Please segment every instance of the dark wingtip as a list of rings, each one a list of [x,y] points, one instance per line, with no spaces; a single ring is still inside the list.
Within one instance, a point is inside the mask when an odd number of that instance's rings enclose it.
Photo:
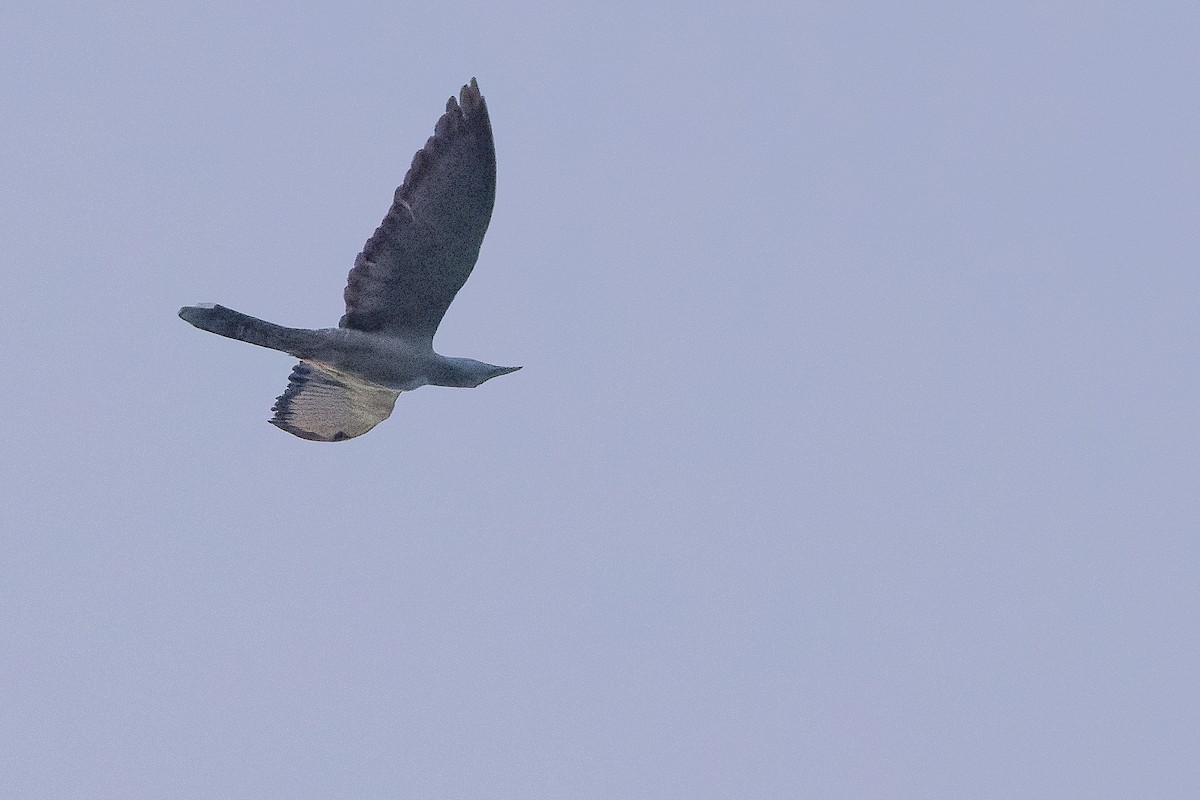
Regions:
[[[180,308],[178,312],[178,316],[185,321],[197,327],[203,327],[200,323],[229,310],[219,304],[209,303],[202,303]]]
[[[472,111],[485,105],[484,100],[479,88],[475,77],[472,77],[469,83],[464,85],[460,90],[459,99],[459,104],[465,113],[469,114]]]

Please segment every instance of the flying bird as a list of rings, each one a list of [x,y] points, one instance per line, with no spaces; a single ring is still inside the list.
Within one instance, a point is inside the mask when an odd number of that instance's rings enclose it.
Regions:
[[[457,102],[452,96],[427,143],[417,152],[385,218],[356,259],[344,292],[346,311],[337,328],[314,330],[282,327],[215,304],[185,306],[178,315],[199,329],[287,353],[300,359],[290,375],[287,388],[274,404],[272,424],[301,438],[318,441],[341,441],[362,435],[389,416],[400,393],[423,386],[476,387],[489,379],[521,369],[438,355],[432,348],[434,335],[446,311],[474,267],[491,216],[495,192],[496,162],[490,118],[475,78],[461,89]]]

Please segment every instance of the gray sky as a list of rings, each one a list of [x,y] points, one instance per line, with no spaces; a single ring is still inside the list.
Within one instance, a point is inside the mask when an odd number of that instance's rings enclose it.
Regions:
[[[5,3],[0,11],[0,289],[3,556],[0,560],[0,798],[849,798],[1194,797],[1200,788],[1199,408],[1199,13],[1194,3],[824,4],[323,4]],[[366,437],[334,446],[303,442],[265,423],[292,365],[284,356],[198,332],[175,317],[179,305],[210,300],[286,325],[336,325],[346,273],[451,93],[474,74],[490,104],[500,167],[496,209],[477,270],[444,320],[438,351],[526,369],[471,391],[429,388],[401,396],[393,417]]]

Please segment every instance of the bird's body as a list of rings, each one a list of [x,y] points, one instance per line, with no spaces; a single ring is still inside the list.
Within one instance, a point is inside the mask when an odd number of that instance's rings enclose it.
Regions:
[[[432,346],[433,336],[450,303],[473,269],[491,214],[495,182],[495,154],[486,106],[474,80],[461,91],[458,104],[451,98],[433,136],[418,153],[386,217],[354,263],[345,293],[346,309],[338,328],[310,330],[284,327],[217,305],[187,306],[178,313],[191,325],[220,335],[288,353],[300,359],[289,379],[288,389],[275,401],[273,424],[303,438],[332,442],[361,435],[389,416],[399,393],[428,385],[472,388],[491,378],[520,369],[437,355]]]

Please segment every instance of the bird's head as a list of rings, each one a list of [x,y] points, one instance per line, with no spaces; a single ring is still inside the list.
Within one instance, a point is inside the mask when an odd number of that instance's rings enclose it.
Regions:
[[[448,358],[444,360],[451,366],[453,385],[468,388],[474,388],[495,377],[517,371],[523,367],[507,367],[494,365],[467,358]]]

